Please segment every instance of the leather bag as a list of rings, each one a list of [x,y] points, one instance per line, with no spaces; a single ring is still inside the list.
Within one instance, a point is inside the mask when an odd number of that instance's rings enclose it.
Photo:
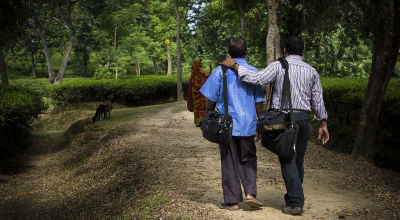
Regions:
[[[201,128],[204,138],[211,142],[216,143],[225,144],[229,143],[232,137],[232,127],[233,129],[232,121],[232,117],[228,114],[227,81],[227,67],[221,65],[223,73],[223,87],[224,109],[224,114],[220,114],[215,111],[208,111],[206,115],[201,122]]]
[[[290,85],[290,81],[288,71],[289,65],[285,58],[280,57],[278,60],[281,64],[285,71],[284,79],[283,83],[281,101],[281,109],[265,112],[259,115],[257,127],[258,127],[258,131],[261,131],[261,141],[262,145],[274,153],[281,157],[287,158],[292,156],[296,150],[296,143],[299,129],[297,124],[292,122],[293,109],[291,99]],[[289,102],[289,112],[283,110],[282,108],[287,101]]]

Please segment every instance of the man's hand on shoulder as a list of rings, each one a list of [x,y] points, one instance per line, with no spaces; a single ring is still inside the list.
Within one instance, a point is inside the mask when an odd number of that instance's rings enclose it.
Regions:
[[[221,64],[229,68],[231,68],[235,65],[236,61],[234,58],[226,58]]]
[[[327,122],[324,118],[322,121],[321,119],[321,123],[318,133],[318,139],[322,141],[322,144],[325,145],[329,140],[329,133],[327,125]]]

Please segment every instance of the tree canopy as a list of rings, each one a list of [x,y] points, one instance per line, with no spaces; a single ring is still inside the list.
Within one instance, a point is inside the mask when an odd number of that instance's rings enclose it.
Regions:
[[[93,77],[98,79],[109,78],[121,79],[130,75],[157,74],[167,75],[178,74],[189,74],[193,59],[200,58],[205,66],[216,66],[227,57],[227,42],[232,37],[245,37],[249,48],[248,61],[260,69],[267,65],[267,34],[272,24],[277,26],[274,46],[277,53],[274,57],[281,55],[282,47],[280,43],[289,35],[297,35],[303,38],[306,44],[304,58],[323,76],[371,78],[366,97],[370,102],[365,104],[365,109],[372,103],[377,103],[379,108],[370,110],[371,115],[365,113],[362,120],[367,121],[369,117],[374,118],[373,126],[377,126],[377,118],[386,88],[391,77],[399,74],[399,2],[395,0],[332,1],[328,0],[279,0],[275,1],[255,0],[250,1],[228,0],[144,0],[131,1],[111,0],[58,0],[54,1],[32,0],[24,1],[5,1],[1,2],[0,31],[0,69],[3,85],[8,85],[8,76],[29,75],[33,77],[48,77],[50,83],[60,83],[65,76]],[[276,23],[269,23],[269,16],[276,16]],[[363,138],[372,132],[359,133]],[[382,90],[373,90],[379,86]],[[366,143],[364,139],[358,143]]]

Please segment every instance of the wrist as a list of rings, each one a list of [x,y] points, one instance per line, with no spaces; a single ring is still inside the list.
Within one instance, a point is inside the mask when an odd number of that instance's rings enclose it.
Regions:
[[[320,126],[323,127],[327,127],[327,120],[326,119],[322,119],[320,122]]]
[[[237,64],[236,62],[231,66],[229,67],[234,70],[235,70],[235,68]]]

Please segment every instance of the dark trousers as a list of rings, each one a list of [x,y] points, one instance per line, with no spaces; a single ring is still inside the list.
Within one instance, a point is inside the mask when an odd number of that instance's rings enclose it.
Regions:
[[[256,148],[253,135],[250,137],[233,137],[230,144],[220,145],[222,180],[222,184],[224,200],[225,203],[238,203],[243,201],[241,186],[242,183],[245,194],[252,194],[255,196],[257,193],[256,188],[257,166]]]
[[[286,202],[286,206],[297,207],[304,207],[304,195],[302,186],[304,175],[304,170],[303,166],[304,158],[310,134],[311,125],[307,113],[299,113],[295,114],[294,121],[299,125],[299,129],[298,138],[296,144],[296,153],[290,158],[283,158],[279,157],[279,162],[280,160],[282,174],[285,184],[287,192],[284,197]]]

